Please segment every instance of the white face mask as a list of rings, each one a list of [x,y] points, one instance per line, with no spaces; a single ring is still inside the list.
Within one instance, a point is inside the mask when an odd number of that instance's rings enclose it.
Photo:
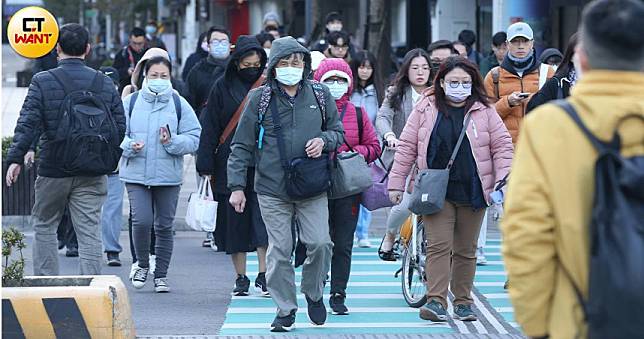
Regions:
[[[338,100],[341,98],[348,92],[349,86],[348,84],[341,84],[336,81],[335,81],[331,84],[324,84],[329,88],[331,95],[335,98],[333,99]]]
[[[449,100],[453,102],[458,103],[465,101],[471,94],[471,87],[467,88],[464,88],[463,84],[460,82],[456,88],[452,88],[449,84],[445,84],[444,87],[445,93]]]
[[[582,78],[583,72],[581,65],[581,64],[578,53],[575,53],[572,58],[572,60],[576,74],[577,81],[578,80],[580,80]]]
[[[276,73],[276,79],[281,83],[288,86],[292,86],[297,84],[302,80],[303,70],[302,68],[292,67],[281,67],[275,69]]]

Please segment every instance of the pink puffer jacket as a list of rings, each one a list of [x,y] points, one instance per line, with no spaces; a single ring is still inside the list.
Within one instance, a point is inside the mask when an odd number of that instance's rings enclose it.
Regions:
[[[490,194],[493,190],[495,183],[503,179],[505,175],[509,173],[513,156],[513,146],[511,137],[503,122],[493,106],[488,107],[477,101],[470,109],[471,120],[466,131],[477,167],[486,202],[490,205]],[[388,190],[404,190],[405,180],[416,162],[417,168],[413,174],[409,190],[413,184],[415,175],[419,170],[427,169],[427,151],[431,134],[437,118],[438,110],[431,88],[426,90],[422,99],[417,104],[411,114],[404,128],[400,138],[401,143],[397,148],[393,167],[389,176]]]
[[[342,120],[346,141],[354,150],[362,155],[368,163],[375,161],[380,154],[381,150],[377,135],[365,109],[361,107],[362,115],[362,138],[360,139],[359,134],[357,112],[356,108],[349,100],[351,92],[353,94],[353,85],[351,82],[347,93],[335,102],[340,116],[346,107],[346,111]],[[314,76],[315,80],[319,81],[325,73],[333,70],[337,70],[346,73],[352,82],[353,76],[350,66],[342,59],[336,58],[327,58],[321,62]],[[344,144],[338,148],[338,152],[348,151],[350,149]]]

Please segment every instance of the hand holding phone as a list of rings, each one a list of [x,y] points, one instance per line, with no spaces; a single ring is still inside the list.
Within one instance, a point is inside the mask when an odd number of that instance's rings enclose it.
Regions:
[[[531,93],[527,92],[522,92],[517,95],[521,98],[525,98],[529,97]]]
[[[162,144],[166,144],[168,143],[170,139],[169,130],[167,127],[160,127],[159,133],[160,137],[160,141]]]
[[[131,146],[135,152],[138,152],[142,150],[144,146],[144,142],[142,141],[135,141],[137,142],[133,142]]]

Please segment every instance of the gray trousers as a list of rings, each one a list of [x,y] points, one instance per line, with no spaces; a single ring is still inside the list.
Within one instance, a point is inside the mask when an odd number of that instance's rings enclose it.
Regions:
[[[329,234],[328,196],[324,194],[310,199],[292,202],[265,195],[258,195],[259,205],[268,235],[269,244],[267,252],[267,286],[271,296],[278,308],[278,316],[285,316],[298,308],[296,292],[294,267],[291,259],[294,247],[291,227],[293,218],[296,213],[300,227],[299,233],[300,239],[307,249],[307,258],[302,268],[301,292],[316,302],[323,297],[324,280],[329,269],[333,244]]]
[[[59,271],[57,247],[57,236],[56,232],[66,206],[68,205],[74,229],[77,235],[81,275],[99,275],[101,271],[101,264],[102,248],[100,219],[102,206],[107,194],[107,176],[54,178],[38,176],[35,183],[35,202],[32,212],[32,221],[35,234],[35,240],[33,248],[34,275],[58,275]]]
[[[155,247],[156,261],[155,278],[162,278],[166,277],[173,250],[173,236],[172,232],[179,194],[181,186],[148,186],[127,183],[126,185],[132,213],[132,236],[139,267],[149,268],[150,231],[153,226],[156,238]]]

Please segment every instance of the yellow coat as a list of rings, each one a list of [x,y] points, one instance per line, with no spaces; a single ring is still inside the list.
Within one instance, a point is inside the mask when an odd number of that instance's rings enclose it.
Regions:
[[[582,314],[570,282],[562,270],[562,266],[571,274],[575,284],[587,298],[589,263],[589,225],[594,193],[594,171],[597,152],[565,112],[552,104],[546,104],[533,111],[524,119],[510,177],[505,217],[502,223],[503,243],[502,249],[510,283],[509,293],[514,307],[516,320],[527,336],[541,336],[549,334],[551,339],[570,339],[579,334],[585,339],[587,330],[582,321]],[[569,99],[588,128],[602,141],[611,140],[619,119],[630,112],[644,117],[644,72],[590,71],[575,86]],[[633,118],[620,124],[619,133],[622,139],[622,155],[629,156],[644,154],[644,123]]]

